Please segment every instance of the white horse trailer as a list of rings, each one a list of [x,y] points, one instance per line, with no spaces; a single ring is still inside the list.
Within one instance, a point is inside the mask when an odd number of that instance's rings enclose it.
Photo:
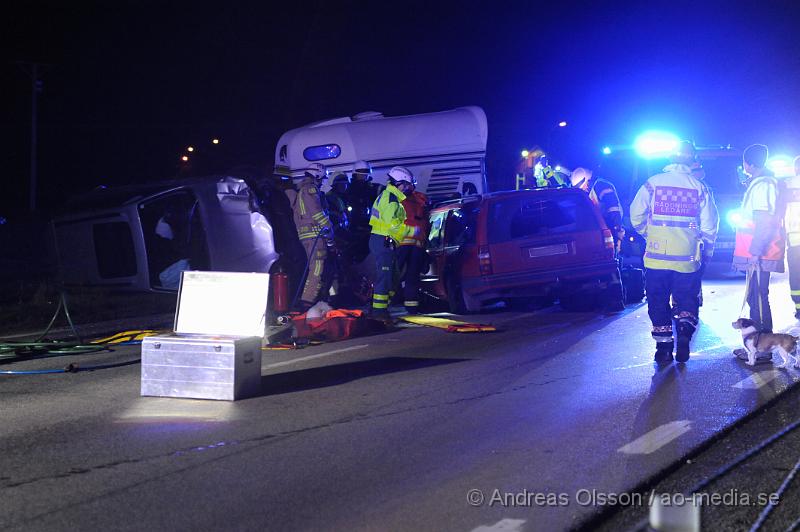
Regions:
[[[485,113],[480,107],[470,106],[446,111],[414,115],[389,117],[377,112],[364,112],[351,117],[344,117],[321,121],[288,131],[281,136],[276,147],[275,164],[293,171],[304,168],[311,162],[319,162],[325,165],[331,175],[340,172],[350,173],[356,160],[364,160],[371,164],[374,182],[385,184],[388,170],[397,165],[406,166],[417,179],[418,189],[434,200],[448,199],[460,194],[487,192],[485,165],[485,157],[488,131]]]

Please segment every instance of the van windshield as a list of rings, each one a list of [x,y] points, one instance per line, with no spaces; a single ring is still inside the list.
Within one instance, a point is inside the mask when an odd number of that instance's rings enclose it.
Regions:
[[[572,232],[599,229],[599,224],[587,199],[577,195],[570,195],[559,198],[533,197],[528,195],[499,200],[493,203],[490,210],[488,227],[490,244],[523,238],[553,235]]]

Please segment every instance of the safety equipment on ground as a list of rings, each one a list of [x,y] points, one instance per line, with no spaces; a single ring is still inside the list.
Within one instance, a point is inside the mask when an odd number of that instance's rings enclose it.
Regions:
[[[671,154],[670,158],[672,162],[683,164],[691,164],[696,158],[696,149],[693,142],[686,140],[678,142],[675,151]]]
[[[590,170],[580,167],[573,169],[570,177],[572,186],[576,188],[582,188],[586,189],[590,180],[591,180],[592,174]]]
[[[651,177],[638,191],[630,207],[630,217],[634,229],[646,238],[647,244],[644,260],[646,268],[688,273],[697,271],[701,265],[703,251],[710,255],[718,230],[718,214],[712,197],[705,184],[691,177],[689,167],[682,164],[671,164],[664,168],[664,172]]]
[[[273,299],[273,310],[274,314],[283,315],[289,312],[288,287],[288,276],[280,266],[278,271],[272,274],[271,276]]]
[[[395,183],[406,182],[416,185],[416,181],[411,172],[407,168],[400,166],[394,166],[388,173],[389,179]]]
[[[417,325],[442,329],[448,332],[497,332],[497,327],[485,324],[463,322],[446,318],[442,318],[431,316],[427,316],[413,315],[400,318],[404,321]]]

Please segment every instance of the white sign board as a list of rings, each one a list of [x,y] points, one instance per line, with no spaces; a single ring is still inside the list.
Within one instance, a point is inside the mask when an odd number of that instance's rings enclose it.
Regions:
[[[178,299],[175,323],[175,332],[182,334],[195,334],[229,336],[254,336],[263,337],[265,333],[265,316],[267,308],[269,284],[269,274],[261,273],[184,271],[182,276]]]

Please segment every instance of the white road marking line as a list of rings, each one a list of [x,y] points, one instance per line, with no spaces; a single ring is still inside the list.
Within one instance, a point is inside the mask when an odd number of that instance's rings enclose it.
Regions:
[[[734,388],[747,389],[753,390],[758,389],[766,385],[776,378],[782,373],[776,369],[771,369],[771,370],[756,372],[744,379],[733,385]]]
[[[618,449],[618,451],[627,454],[651,454],[674,440],[684,434],[690,431],[692,422],[687,420],[678,420],[662,425],[641,436],[635,440]]]
[[[522,529],[522,525],[527,521],[523,519],[514,519],[506,518],[499,521],[493,525],[486,525],[480,526],[472,530],[471,532],[520,532]]]
[[[264,366],[264,369],[286,366],[300,362],[324,357],[336,354],[362,349],[369,346],[367,344],[363,344],[339,349],[327,352],[289,360]]]

